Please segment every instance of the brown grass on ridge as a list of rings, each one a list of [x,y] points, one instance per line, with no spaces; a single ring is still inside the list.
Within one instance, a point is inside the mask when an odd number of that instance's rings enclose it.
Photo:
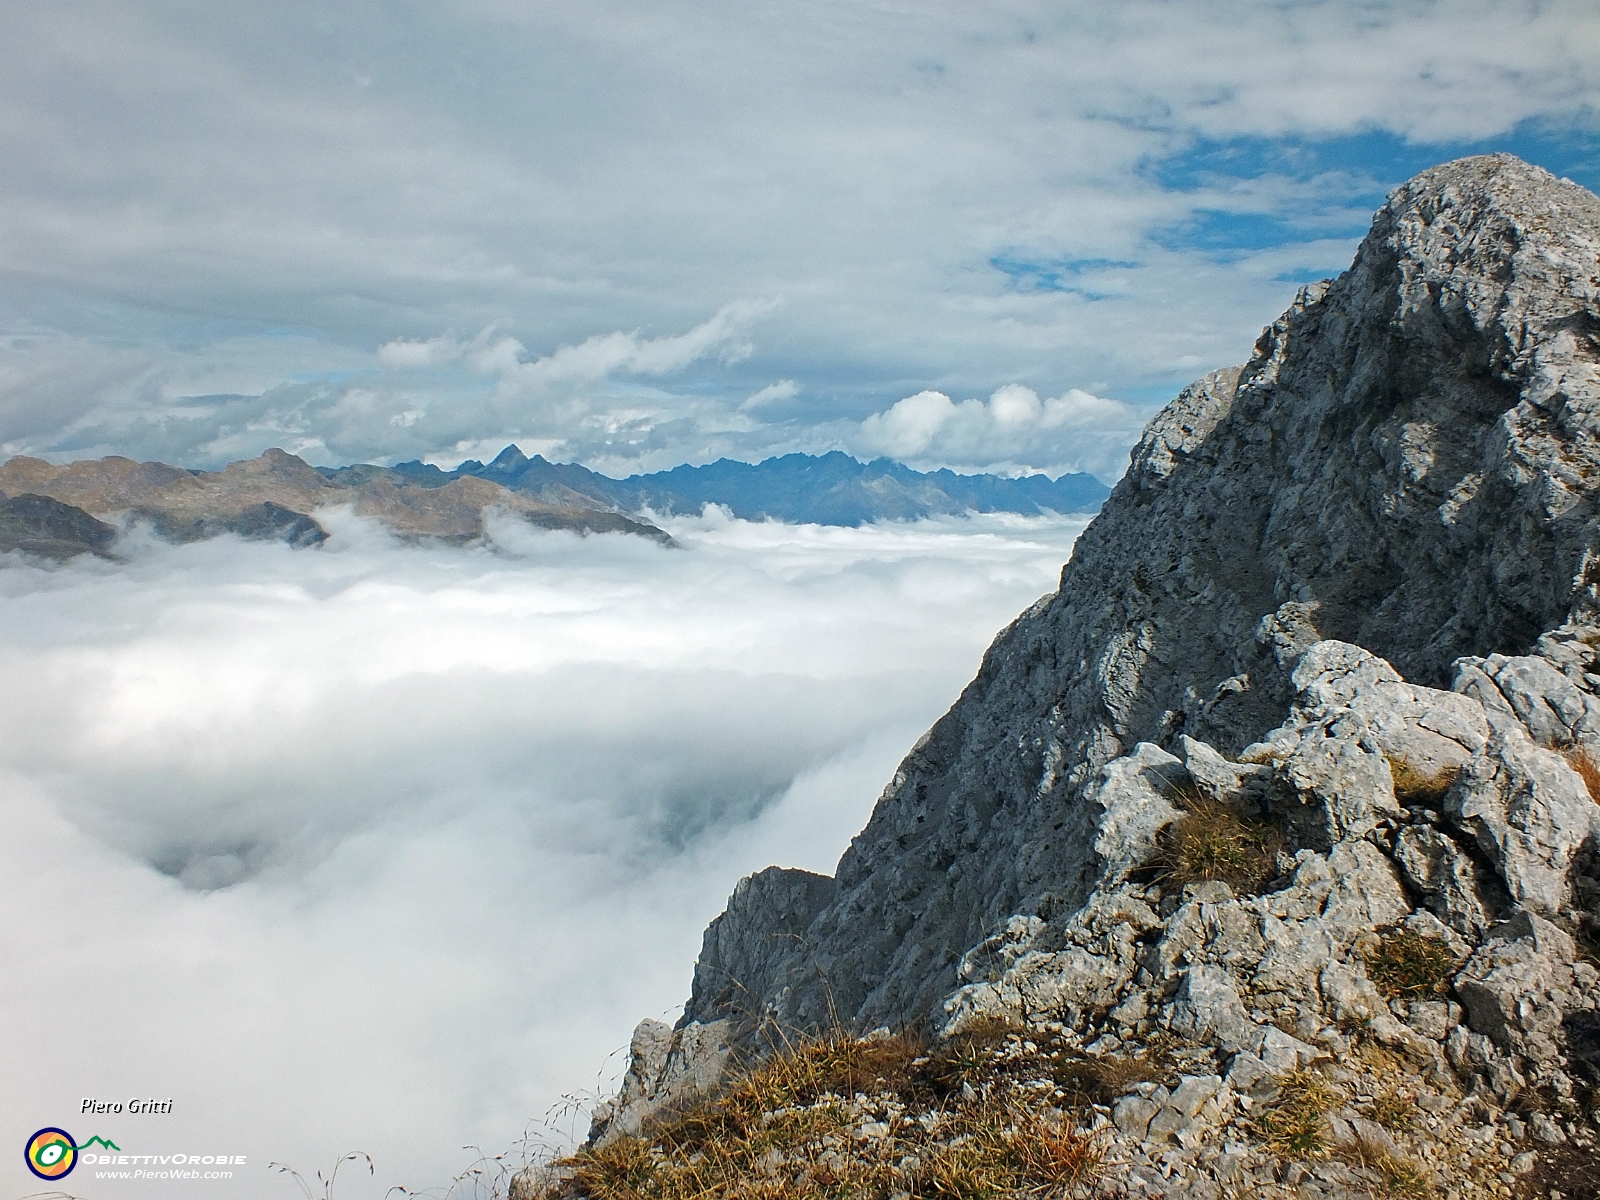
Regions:
[[[1155,861],[1161,881],[1179,886],[1206,881],[1225,882],[1236,894],[1255,894],[1276,874],[1276,855],[1283,838],[1276,828],[1246,817],[1225,804],[1185,793],[1173,795],[1185,812],[1160,833]]]
[[[983,1030],[962,1049],[926,1046],[910,1036],[857,1041],[841,1034],[798,1044],[745,1072],[724,1095],[647,1123],[643,1134],[584,1148],[553,1164],[544,1196],[552,1200],[836,1200],[850,1197],[885,1199],[896,1194],[918,1200],[1026,1200],[1047,1195],[1058,1198],[1093,1174],[1104,1148],[1036,1090],[1020,1086],[1006,1074],[1004,1055],[989,1054],[986,1077],[960,1072],[971,1086],[948,1093],[946,1052],[976,1058],[1008,1037],[995,1030]]]

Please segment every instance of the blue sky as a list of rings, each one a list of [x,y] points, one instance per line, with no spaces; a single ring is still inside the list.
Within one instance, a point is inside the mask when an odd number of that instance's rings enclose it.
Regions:
[[[965,470],[1090,470],[1112,479],[1150,411],[1203,371],[1237,362],[1302,283],[1341,271],[1387,190],[1427,166],[1466,154],[1505,149],[1594,188],[1600,181],[1600,11],[1585,0],[1416,0],[1394,3],[1130,0],[1126,3],[615,2],[578,6],[486,0],[371,5],[72,1],[0,13],[0,151],[0,450],[61,460],[115,453],[205,467],[281,445],[319,463],[483,457],[507,442],[618,474],[710,459],[838,448]]]

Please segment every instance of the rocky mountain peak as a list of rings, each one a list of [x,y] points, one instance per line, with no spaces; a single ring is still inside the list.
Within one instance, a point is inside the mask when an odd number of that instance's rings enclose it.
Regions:
[[[1147,428],[1125,474],[1063,568],[1060,585],[999,634],[961,698],[908,754],[831,879],[772,869],[747,882],[708,932],[680,1030],[654,1039],[598,1128],[634,1119],[762,1032],[930,1022],[952,1032],[982,1017],[1049,1024],[1109,1053],[1161,1032],[1212,1053],[1217,1074],[1242,1090],[1349,1048],[1353,1020],[1421,1071],[1472,1081],[1500,1106],[1535,1084],[1571,1098],[1600,1087],[1600,973],[1574,959],[1573,946],[1600,933],[1600,813],[1583,774],[1600,790],[1600,520],[1600,199],[1508,155],[1445,163],[1394,190],[1343,276],[1305,288],[1240,367],[1213,372],[1183,391]],[[1374,988],[1375,948],[1404,933],[1438,949],[1450,1005],[1393,1009]],[[1258,872],[1245,882],[1178,872],[1173,857],[1181,831],[1233,821]]]
[[[508,444],[488,465],[488,469],[503,472],[513,472],[531,461],[516,444]]]

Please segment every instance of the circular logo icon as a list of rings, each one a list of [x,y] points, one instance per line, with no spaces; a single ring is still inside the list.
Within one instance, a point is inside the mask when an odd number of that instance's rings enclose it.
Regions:
[[[48,1180],[56,1180],[68,1175],[76,1165],[78,1156],[72,1136],[62,1129],[50,1127],[39,1130],[29,1138],[26,1145],[25,1156],[29,1168],[36,1177]]]

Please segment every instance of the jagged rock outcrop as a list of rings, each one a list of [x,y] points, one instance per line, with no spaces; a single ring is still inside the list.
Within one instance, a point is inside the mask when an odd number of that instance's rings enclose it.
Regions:
[[[860,1029],[930,1020],[951,1032],[985,1015],[1052,1021],[1115,1045],[1160,1031],[1212,1048],[1218,1072],[1237,1092],[1347,1045],[1353,1021],[1428,1077],[1463,1070],[1501,1104],[1531,1081],[1571,1098],[1594,1024],[1597,974],[1572,948],[1600,923],[1599,811],[1579,770],[1600,753],[1600,520],[1600,199],[1505,154],[1461,160],[1426,172],[1393,192],[1344,276],[1304,290],[1242,368],[1214,372],[1184,391],[1145,431],[1126,474],[1063,568],[1061,584],[995,639],[974,682],[906,758],[828,886],[815,885],[808,922],[789,904],[777,922],[751,904],[733,905],[708,938],[681,1029],[725,1021],[749,1042],[766,1028],[816,1030],[837,1019]],[[1158,861],[1161,837],[1201,799],[1273,830],[1271,878],[1249,895],[1216,881],[1177,887]],[[1388,1002],[1371,980],[1381,938],[1407,931],[1444,950],[1457,997]]]

